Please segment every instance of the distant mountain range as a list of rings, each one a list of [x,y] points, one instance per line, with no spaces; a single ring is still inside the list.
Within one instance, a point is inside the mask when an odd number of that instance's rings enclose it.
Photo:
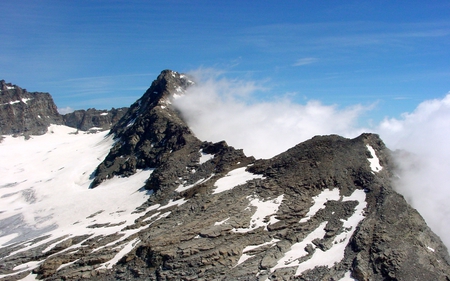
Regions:
[[[47,132],[48,128],[51,124],[64,125],[85,131],[90,130],[109,130],[113,124],[117,122],[125,113],[128,108],[123,108],[107,110],[98,110],[94,109],[82,110],[77,110],[71,113],[62,115],[58,113],[57,108],[50,94],[38,92],[28,92],[27,90],[1,80],[0,83],[1,92],[0,97],[0,134],[5,135],[13,134],[18,135],[41,135]]]
[[[418,212],[407,204],[403,197],[393,190],[391,179],[396,175],[391,152],[376,134],[363,134],[351,140],[335,135],[317,136],[270,159],[256,159],[222,142],[212,143],[196,137],[172,103],[196,83],[189,76],[164,69],[140,99],[129,107],[107,111],[91,109],[60,115],[50,95],[45,93],[29,93],[17,86],[1,81],[0,110],[0,130],[4,137],[0,145],[2,158],[0,184],[0,280],[329,280],[450,280],[450,259],[447,248],[429,228]]]

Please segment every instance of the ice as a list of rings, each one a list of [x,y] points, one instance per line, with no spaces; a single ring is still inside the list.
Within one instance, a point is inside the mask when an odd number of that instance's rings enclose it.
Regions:
[[[250,206],[256,207],[256,211],[252,216],[250,220],[250,228],[244,228],[232,229],[233,232],[242,233],[248,232],[252,230],[256,229],[263,226],[266,231],[267,229],[267,225],[277,222],[274,215],[277,211],[282,202],[284,195],[281,195],[276,198],[271,200],[263,201],[257,198],[255,198],[250,202]],[[265,219],[270,216],[268,221]]]
[[[366,145],[366,146],[370,153],[372,157],[373,158],[368,158],[369,162],[370,162],[370,166],[373,172],[378,172],[382,170],[382,166],[381,166],[378,158],[376,155],[375,151],[370,145]]]
[[[330,200],[340,200],[339,189],[335,188],[336,189],[330,190],[327,189],[323,191],[318,195],[312,198],[314,202],[313,206],[311,206],[307,214],[299,222],[301,223],[306,222],[312,217],[321,209],[325,208],[325,203]]]
[[[230,190],[239,185],[245,184],[248,181],[254,179],[262,179],[263,177],[262,175],[258,175],[250,173],[246,171],[246,167],[242,167],[231,171],[225,176],[224,177],[217,180],[214,186],[217,188],[213,191],[213,194],[217,194],[225,191]]]

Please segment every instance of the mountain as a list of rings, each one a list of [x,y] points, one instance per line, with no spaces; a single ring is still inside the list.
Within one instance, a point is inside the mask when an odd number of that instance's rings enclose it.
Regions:
[[[57,111],[57,108],[50,94],[35,92],[29,93],[24,89],[1,80],[0,83],[1,88],[0,101],[0,134],[5,135],[13,134],[36,135],[47,133],[47,129],[50,124],[63,124],[62,118]]]
[[[376,134],[363,134],[356,138],[349,139],[334,135],[314,137],[270,159],[256,159],[222,142],[215,143],[199,140],[192,132],[172,103],[195,83],[186,75],[165,69],[140,99],[134,103],[109,132],[87,133],[59,125],[51,125],[47,134],[24,140],[6,135],[0,146],[4,160],[0,167],[4,175],[0,180],[0,280],[38,279],[51,280],[450,280],[450,260],[447,248],[429,228],[418,212],[409,206],[403,197],[392,188],[395,167],[391,152]]]
[[[117,109],[113,108],[110,110],[99,110],[92,108],[85,110],[76,110],[73,112],[62,115],[63,119],[64,125],[71,127],[76,128],[83,131],[96,130],[110,130],[112,126],[120,120],[129,108],[124,107]]]
[[[58,113],[57,107],[49,93],[35,92],[30,92],[10,83],[0,80],[1,91],[0,98],[0,135],[23,135],[27,137],[31,135],[41,135],[46,133],[50,124],[64,125],[84,131],[95,130],[109,130],[126,112],[128,108],[124,107],[119,109],[103,110],[92,109],[84,110],[77,110],[71,113],[62,115]]]

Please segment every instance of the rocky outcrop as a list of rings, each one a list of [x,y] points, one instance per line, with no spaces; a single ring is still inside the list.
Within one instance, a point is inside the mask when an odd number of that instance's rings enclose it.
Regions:
[[[63,119],[57,111],[57,108],[50,94],[37,92],[28,92],[24,89],[1,80],[0,83],[1,90],[0,99],[0,135],[15,134],[28,136],[29,135],[40,135],[46,133],[49,125],[52,124],[63,124]]]
[[[134,103],[123,117],[111,130],[117,140],[116,144],[102,163],[98,166],[92,186],[96,186],[103,181],[116,175],[129,176],[135,173],[137,169],[156,168],[164,163],[167,164],[171,154],[197,154],[201,141],[196,138],[185,123],[171,105],[171,101],[179,95],[182,95],[188,86],[193,83],[187,76],[165,69],[157,78],[143,96]],[[190,165],[191,159],[184,159],[185,163],[178,163],[182,165]]]
[[[125,107],[116,109],[114,107],[110,110],[99,110],[92,108],[85,110],[77,110],[73,112],[62,115],[65,125],[71,127],[76,128],[83,131],[96,130],[108,130],[118,122],[125,114],[128,108]]]
[[[94,184],[115,176],[130,176],[138,169],[154,169],[145,186],[151,193],[147,202],[134,211],[140,216],[125,228],[133,233],[123,240],[119,234],[92,236],[60,237],[43,244],[37,239],[27,243],[27,250],[21,251],[22,244],[0,248],[1,265],[0,272],[9,280],[16,280],[29,274],[19,264],[31,265],[38,264],[32,271],[38,278],[48,280],[339,280],[345,277],[360,280],[450,280],[450,260],[447,249],[415,210],[408,205],[402,196],[393,190],[391,180],[393,173],[391,154],[377,135],[365,134],[351,140],[336,135],[315,137],[267,160],[257,160],[223,142],[211,143],[198,140],[171,105],[171,99],[182,93],[190,83],[186,76],[170,71],[163,71],[142,98],[137,101],[111,131],[115,135],[116,143],[106,158],[97,168]],[[113,256],[126,251],[117,262],[110,264]],[[91,225],[97,229],[109,225]]]

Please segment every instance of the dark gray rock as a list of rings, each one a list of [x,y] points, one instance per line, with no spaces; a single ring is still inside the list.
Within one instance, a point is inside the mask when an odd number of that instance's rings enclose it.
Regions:
[[[57,108],[50,94],[46,93],[34,92],[30,93],[16,85],[9,84],[2,80],[0,82],[1,91],[0,98],[0,135],[14,134],[21,135],[40,135],[46,133],[50,124],[63,124],[63,117],[58,113]]]
[[[125,107],[116,109],[114,107],[110,110],[99,110],[91,108],[86,110],[77,110],[73,112],[63,115],[64,125],[71,127],[76,128],[83,131],[88,131],[93,129],[98,130],[108,130],[118,122],[125,114],[128,108]]]

